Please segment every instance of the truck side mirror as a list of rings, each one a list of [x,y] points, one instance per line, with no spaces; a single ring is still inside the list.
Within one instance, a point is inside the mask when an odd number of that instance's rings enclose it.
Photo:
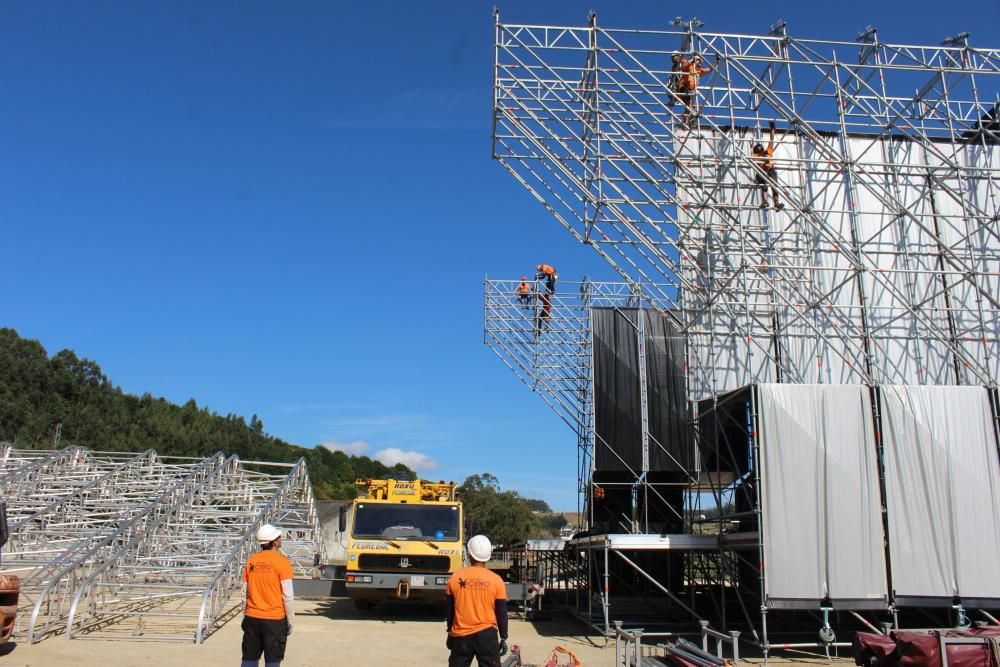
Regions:
[[[345,505],[341,505],[339,509],[339,532],[342,533],[346,532],[347,524],[347,509]]]

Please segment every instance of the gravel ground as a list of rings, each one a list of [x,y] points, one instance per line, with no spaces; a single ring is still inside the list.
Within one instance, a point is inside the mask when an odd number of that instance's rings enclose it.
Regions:
[[[337,599],[329,601],[297,601],[296,621],[283,665],[291,667],[373,666],[377,667],[444,666],[448,662],[442,608],[386,603],[369,612],[357,612],[349,600]],[[238,619],[229,622],[200,646],[187,643],[146,642],[51,638],[33,646],[14,642],[0,648],[0,667],[35,667],[65,665],[112,665],[123,667],[193,667],[240,664],[241,632]],[[511,618],[509,643],[521,645],[523,659],[528,664],[543,665],[554,647],[563,646],[572,651],[586,667],[614,665],[614,643],[597,636],[587,636],[579,624],[568,621],[533,623]],[[812,656],[791,654],[770,660],[769,664],[812,663],[829,665],[828,661]],[[834,660],[838,667],[854,664],[849,660]],[[762,663],[758,657],[750,662]]]

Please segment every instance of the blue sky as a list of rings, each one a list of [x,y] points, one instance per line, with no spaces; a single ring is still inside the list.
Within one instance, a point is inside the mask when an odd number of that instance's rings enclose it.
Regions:
[[[434,3],[222,2],[0,2],[0,227],[2,231],[0,323],[41,342],[52,353],[67,347],[98,361],[112,380],[131,393],[150,392],[180,403],[192,398],[218,413],[258,414],[271,434],[308,447],[328,442],[425,466],[427,477],[458,479],[477,472],[493,472],[503,484],[567,510],[575,507],[575,437],[540,400],[525,389],[482,343],[482,277],[517,278],[541,261],[557,266],[564,280],[615,278],[593,253],[575,243],[489,156],[493,2],[449,0]],[[708,31],[763,32],[779,17],[788,20],[792,35],[847,40],[867,24],[875,24],[886,42],[931,43],[968,29],[974,45],[1000,46],[1000,5],[994,0],[952,12],[940,3],[876,3],[849,0],[815,9],[811,3],[718,3],[697,7]],[[591,7],[607,27],[659,27],[682,10],[662,2],[517,2],[498,3],[505,22],[583,24]]]

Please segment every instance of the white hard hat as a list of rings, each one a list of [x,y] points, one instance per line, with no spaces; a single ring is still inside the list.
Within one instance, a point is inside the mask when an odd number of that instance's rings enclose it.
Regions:
[[[282,533],[281,529],[270,524],[264,524],[257,530],[256,535],[257,542],[261,544],[267,544],[281,537]]]
[[[480,562],[488,562],[491,557],[493,547],[489,539],[483,535],[476,535],[469,539],[467,546],[468,553],[471,559]]]

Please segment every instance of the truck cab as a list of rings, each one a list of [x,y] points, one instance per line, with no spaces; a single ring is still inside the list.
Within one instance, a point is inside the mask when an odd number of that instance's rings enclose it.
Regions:
[[[356,482],[360,496],[353,501],[348,537],[345,584],[349,595],[359,609],[370,609],[379,601],[394,599],[429,602],[444,601],[446,585],[451,574],[463,566],[463,517],[455,483],[387,480],[360,480]]]

